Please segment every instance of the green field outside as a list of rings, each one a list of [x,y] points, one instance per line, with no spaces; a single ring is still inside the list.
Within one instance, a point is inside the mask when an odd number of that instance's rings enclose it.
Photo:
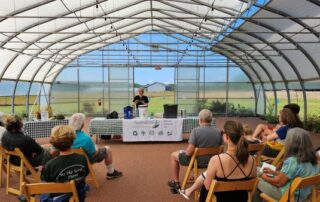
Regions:
[[[150,100],[149,108],[148,109],[149,113],[153,112],[154,113],[163,113],[163,104],[174,104],[174,92],[165,92],[163,93],[146,93]],[[320,92],[311,92],[313,93],[308,92],[308,104],[307,102],[308,110],[308,115],[320,115]],[[65,113],[70,114],[78,111],[78,103],[71,103],[60,103],[52,104],[53,114],[61,113]],[[239,104],[240,108],[253,109],[254,107],[254,99],[229,99],[229,103],[234,104],[234,106],[237,110]],[[303,101],[300,95],[299,99],[295,97],[290,98],[293,103],[297,103],[301,106],[301,110],[300,115],[303,119],[304,114]],[[284,95],[278,94],[278,109],[281,109],[288,102]],[[103,108],[97,104],[95,100],[91,102],[93,109],[94,113],[101,114]],[[26,110],[25,106],[18,105],[14,107],[17,114],[22,114]],[[7,113],[11,113],[11,106],[0,106],[0,111]],[[268,103],[273,104],[275,99],[267,93],[267,97],[270,99]],[[83,103],[80,103],[80,111],[83,111]],[[117,109],[117,111],[121,110],[123,106],[120,104]],[[207,106],[211,101],[216,99],[208,99]],[[225,100],[220,98],[221,102],[225,102]],[[105,106],[108,106],[108,103],[105,103]],[[30,104],[30,110],[32,107]],[[107,108],[105,111],[109,111]],[[110,110],[115,110],[114,108]]]

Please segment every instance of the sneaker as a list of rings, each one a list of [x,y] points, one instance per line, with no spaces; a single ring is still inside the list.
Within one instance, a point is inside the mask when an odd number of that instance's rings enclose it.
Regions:
[[[172,188],[177,190],[180,189],[180,182],[176,182],[173,180],[169,181],[168,182],[168,186]]]
[[[112,179],[117,178],[122,176],[122,172],[115,170],[114,171],[112,174],[107,173],[107,179]]]

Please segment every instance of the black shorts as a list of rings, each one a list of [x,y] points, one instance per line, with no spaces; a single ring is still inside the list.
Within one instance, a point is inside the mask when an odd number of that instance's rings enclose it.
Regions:
[[[179,161],[180,165],[184,166],[188,166],[190,162],[191,158],[192,157],[187,156],[185,152],[180,152],[178,156]]]
[[[92,162],[90,163],[94,163],[103,161],[107,155],[107,149],[104,147],[100,148],[99,148],[96,155],[93,156],[90,161]]]
[[[266,144],[262,152],[262,155],[269,157],[273,157],[273,158],[277,156],[280,151],[281,150],[276,150],[271,148],[270,146]]]

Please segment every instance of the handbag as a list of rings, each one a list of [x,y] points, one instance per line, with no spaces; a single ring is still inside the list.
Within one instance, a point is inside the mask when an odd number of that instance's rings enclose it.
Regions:
[[[112,112],[107,114],[106,117],[108,119],[118,119],[119,117],[117,112],[116,111],[112,111]]]

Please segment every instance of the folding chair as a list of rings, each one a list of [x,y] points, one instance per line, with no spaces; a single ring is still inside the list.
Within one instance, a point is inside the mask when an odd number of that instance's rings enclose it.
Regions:
[[[41,183],[27,184],[23,183],[22,188],[28,202],[35,202],[35,200],[34,195],[54,193],[72,193],[72,196],[69,198],[69,202],[78,202],[79,200],[78,198],[76,186],[74,181],[72,179],[72,181],[65,183]]]
[[[2,177],[3,179],[2,175],[4,171],[6,174],[6,168],[4,162],[4,161],[6,158],[4,151],[4,149],[0,144],[0,187],[2,187]]]
[[[23,182],[31,182],[29,181],[37,182],[41,182],[40,177],[38,174],[26,158],[19,148],[15,148],[15,150],[13,151],[9,151],[4,149],[5,154],[7,157],[7,175],[6,192],[7,194],[12,193],[17,195],[21,195],[22,193],[22,186]],[[13,187],[11,187],[11,178],[10,173],[14,173],[18,175],[19,179],[19,189],[17,189]],[[15,156],[20,158],[20,165],[18,166],[14,165],[10,162],[10,158],[11,156]],[[30,177],[26,178],[25,173],[27,170],[31,173]]]
[[[215,192],[236,191],[244,190],[248,192],[248,202],[251,202],[252,200],[252,194],[255,192],[257,184],[258,184],[259,180],[258,178],[254,178],[254,179],[247,180],[231,181],[219,181],[213,180],[209,188],[208,194],[206,200],[206,202],[216,201],[216,197],[214,195]]]
[[[198,175],[198,163],[197,159],[199,156],[210,155],[212,156],[221,153],[223,150],[223,146],[218,146],[220,147],[204,148],[195,148],[194,152],[191,158],[182,184],[181,189],[185,189],[186,185],[191,173],[192,169],[193,169],[195,179]]]
[[[265,201],[270,202],[277,202],[277,201],[281,202],[285,202],[289,201],[292,202],[296,201],[295,198],[295,194],[294,196],[295,191],[301,188],[312,186],[312,190],[311,195],[309,199],[310,202],[319,202],[319,200],[317,198],[317,194],[316,185],[320,185],[320,174],[317,174],[319,175],[303,178],[298,177],[294,179],[289,188],[282,196],[280,199],[281,200],[276,200],[264,193],[261,193],[260,195]]]
[[[278,169],[281,165],[282,164],[285,151],[285,147],[283,147],[275,158],[268,157],[261,155],[263,156],[261,156],[263,160],[271,161],[271,164],[275,166]]]
[[[264,148],[264,144],[260,143],[262,144],[249,144],[248,146],[248,150],[250,153],[252,152],[256,153],[255,154],[256,165],[259,166],[261,162],[261,155]]]
[[[223,146],[218,146],[220,147],[204,148],[195,148],[194,152],[192,156],[184,178],[182,184],[181,189],[185,189],[192,170],[193,170],[194,178],[195,180],[198,176],[198,171],[199,167],[198,166],[198,162],[197,158],[200,156],[209,155],[213,156],[221,153],[222,151],[223,153]],[[195,192],[195,200],[197,197],[198,192]]]
[[[93,166],[90,161],[85,151],[81,148],[74,148],[71,150],[75,153],[85,156],[89,170],[89,177],[85,179],[87,180],[85,181],[93,181],[95,185],[96,188],[99,188],[99,184],[94,171]]]

